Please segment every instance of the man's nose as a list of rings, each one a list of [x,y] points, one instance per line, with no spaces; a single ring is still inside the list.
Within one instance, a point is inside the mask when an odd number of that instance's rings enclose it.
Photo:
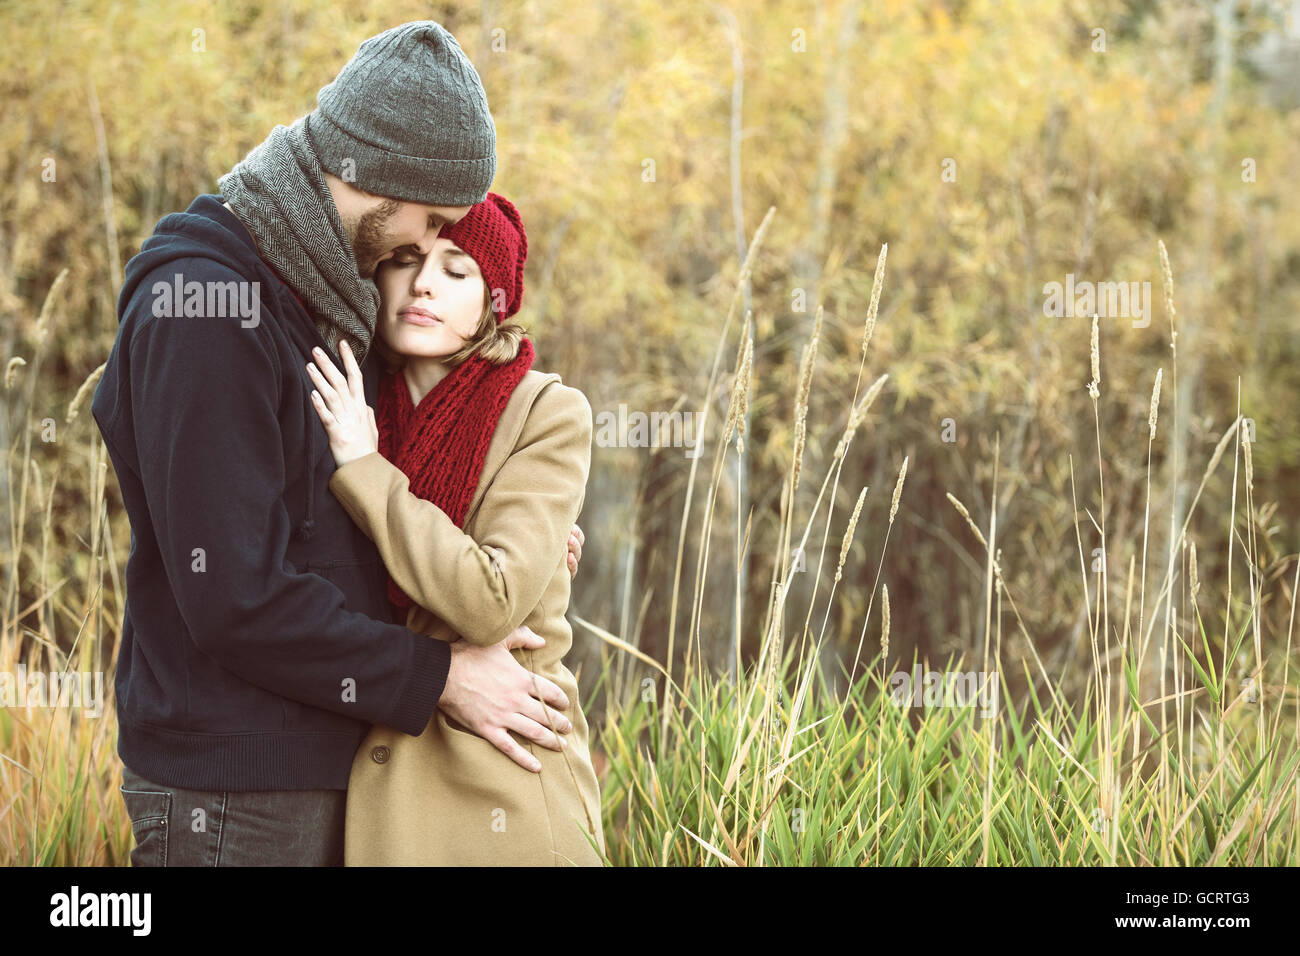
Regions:
[[[431,252],[441,230],[441,226],[427,227],[422,236],[414,245],[419,250],[422,255],[427,257]]]

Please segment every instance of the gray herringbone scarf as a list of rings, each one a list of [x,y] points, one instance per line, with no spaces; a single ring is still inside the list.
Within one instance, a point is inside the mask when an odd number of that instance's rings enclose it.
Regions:
[[[360,277],[351,244],[323,176],[322,167],[308,135],[306,115],[287,127],[278,124],[266,139],[217,182],[222,195],[253,236],[261,256],[293,290],[312,315],[321,334],[337,356],[339,340],[346,335],[360,362],[371,347],[379,305],[379,292],[372,281]]]

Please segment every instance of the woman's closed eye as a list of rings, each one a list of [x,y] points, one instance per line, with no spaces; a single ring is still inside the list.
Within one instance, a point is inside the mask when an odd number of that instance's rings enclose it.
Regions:
[[[394,267],[405,268],[416,266],[420,266],[424,263],[424,258],[419,256],[403,256],[399,254],[394,256],[390,261]],[[467,278],[466,274],[457,272],[450,268],[444,268],[444,272],[450,277],[459,280]]]

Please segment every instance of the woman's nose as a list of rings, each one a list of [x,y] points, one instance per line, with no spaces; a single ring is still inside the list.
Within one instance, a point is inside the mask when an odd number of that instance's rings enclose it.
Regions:
[[[412,292],[419,297],[433,298],[435,285],[434,278],[434,269],[426,263],[416,273],[412,281]]]

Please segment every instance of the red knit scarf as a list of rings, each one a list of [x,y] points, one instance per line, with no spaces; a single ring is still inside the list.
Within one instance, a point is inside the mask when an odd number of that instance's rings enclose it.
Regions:
[[[497,422],[511,395],[534,361],[534,345],[525,337],[515,360],[503,365],[493,365],[476,354],[452,370],[415,407],[402,370],[381,376],[375,417],[379,432],[379,452],[408,476],[410,492],[438,506],[460,529],[475,493]],[[390,576],[387,591],[390,601],[402,610],[414,603]]]

